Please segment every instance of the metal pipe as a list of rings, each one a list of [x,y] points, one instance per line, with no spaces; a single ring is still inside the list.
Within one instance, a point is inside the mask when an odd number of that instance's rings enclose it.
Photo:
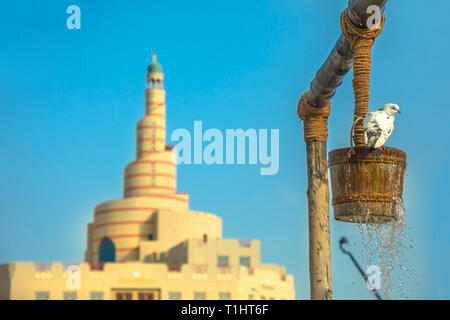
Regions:
[[[354,257],[352,253],[344,248],[343,245],[348,243],[348,242],[347,238],[343,237],[342,237],[339,242],[339,246],[342,252],[348,255],[364,279],[366,283],[367,283],[369,279],[367,275],[364,271],[360,266],[356,259]],[[372,292],[378,300],[382,300],[381,296],[378,292],[376,288],[372,288],[371,290]]]

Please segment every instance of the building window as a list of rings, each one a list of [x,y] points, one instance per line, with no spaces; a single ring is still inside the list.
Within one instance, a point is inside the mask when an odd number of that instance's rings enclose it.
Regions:
[[[149,234],[148,236],[148,240],[153,240],[153,234]]]
[[[77,300],[77,292],[64,292],[63,295],[63,300]]]
[[[228,292],[219,292],[219,300],[230,300],[231,298],[231,294]]]
[[[218,256],[218,265],[221,266],[228,266],[228,256]]]
[[[241,266],[250,267],[250,257],[246,256],[242,256],[239,258],[239,262]]]
[[[90,292],[90,300],[103,300],[103,292]]]
[[[45,291],[37,291],[39,292],[35,292],[35,299],[38,300],[49,300],[50,298],[50,293]]]
[[[169,292],[168,297],[169,300],[181,300],[181,292]]]
[[[116,300],[132,300],[133,296],[132,298],[132,293],[130,292],[117,292],[116,295]]]
[[[150,292],[139,292],[138,295],[138,300],[155,300],[154,293]]]
[[[194,300],[206,300],[206,293],[204,292],[194,292]]]

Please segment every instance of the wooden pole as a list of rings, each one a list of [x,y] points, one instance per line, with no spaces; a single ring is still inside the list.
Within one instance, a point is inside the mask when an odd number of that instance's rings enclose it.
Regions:
[[[308,189],[307,193],[308,199],[309,256],[310,282],[310,297],[314,300],[332,300],[331,262],[330,243],[329,200],[329,193],[327,159],[327,143],[322,141],[312,141],[306,143],[308,182]],[[343,78],[353,65],[353,53],[345,36],[341,35],[329,56],[311,83],[310,90],[307,96],[307,101],[311,106],[321,108],[326,106],[334,95],[337,87],[341,85]],[[350,20],[355,26],[366,27],[366,22],[370,15],[366,12],[369,5],[378,5],[383,13],[387,0],[349,0],[348,13]]]
[[[332,300],[331,264],[330,249],[329,216],[329,192],[328,181],[327,158],[327,147],[326,142],[318,141],[311,142],[306,142],[308,182],[308,189],[307,193],[308,199],[308,217],[309,239],[309,257],[310,279],[310,296],[312,300]]]

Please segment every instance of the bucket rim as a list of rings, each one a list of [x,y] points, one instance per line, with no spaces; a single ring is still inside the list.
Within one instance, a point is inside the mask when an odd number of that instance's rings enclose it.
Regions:
[[[348,158],[348,154],[351,148],[342,148],[331,150],[328,154],[328,167],[336,165],[349,164],[353,163],[368,162],[399,165],[406,168],[407,162],[407,154],[403,151],[396,148],[386,147],[386,149],[383,153],[379,155],[366,153],[366,147],[354,147],[355,154]]]

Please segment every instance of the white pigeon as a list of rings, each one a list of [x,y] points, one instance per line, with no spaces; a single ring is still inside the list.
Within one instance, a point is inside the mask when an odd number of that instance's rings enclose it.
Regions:
[[[395,116],[397,113],[401,114],[399,110],[400,109],[398,105],[392,103],[388,103],[382,107],[378,110],[373,112],[368,112],[363,121],[364,135],[367,148],[371,151],[377,149],[381,147],[384,152],[385,149],[384,144],[392,133],[394,129],[394,124]]]

